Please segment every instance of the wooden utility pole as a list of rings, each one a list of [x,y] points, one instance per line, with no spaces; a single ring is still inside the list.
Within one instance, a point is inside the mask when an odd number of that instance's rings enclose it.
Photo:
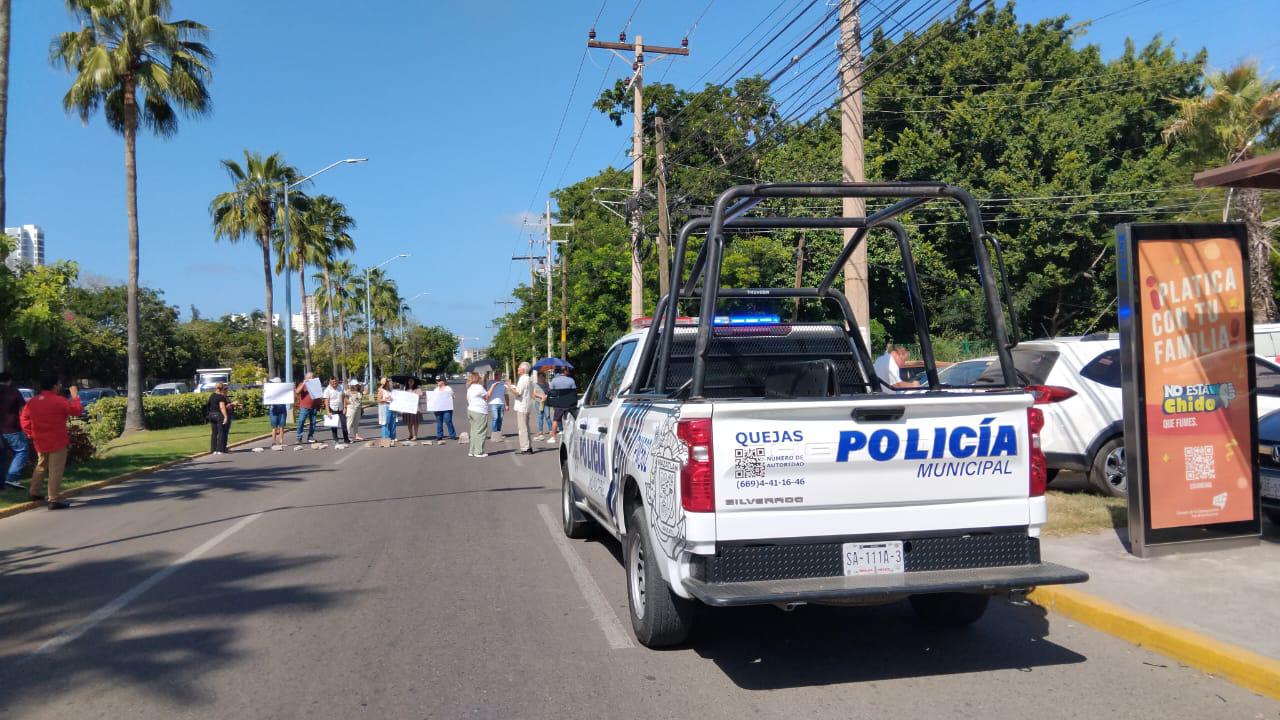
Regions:
[[[567,360],[567,259],[563,251],[560,256],[561,276],[561,302],[560,357]]]
[[[864,165],[864,136],[863,113],[861,36],[858,0],[841,0],[840,19],[841,31],[840,76],[842,181],[847,182],[862,182],[866,181]],[[844,268],[845,292],[865,343],[870,344],[868,274],[866,241],[865,237]],[[843,217],[862,217],[866,215],[866,201],[862,198],[844,198]],[[846,228],[843,232],[844,241],[848,243],[856,231]]]
[[[643,315],[643,282],[642,267],[638,252],[641,224],[641,214],[639,204],[639,195],[643,185],[643,73],[645,52],[662,55],[688,55],[687,39],[682,40],[682,47],[645,46],[641,35],[637,35],[633,43],[627,44],[625,32],[621,33],[617,43],[594,40],[594,29],[589,35],[588,47],[618,51],[633,51],[634,57],[632,65],[634,73],[631,83],[633,92],[633,121],[632,180],[633,206],[631,221],[631,320],[635,320]],[[625,61],[625,57],[618,55]]]
[[[572,227],[574,223],[552,223],[549,199],[546,204],[545,224],[546,228],[546,258],[544,262],[546,289],[546,320],[547,324],[546,331],[547,354],[548,358],[553,355],[552,305],[553,289],[552,285],[553,271],[554,244],[565,241],[554,241],[552,237],[553,227]],[[563,315],[562,317],[562,336],[563,334]]]
[[[670,222],[667,192],[667,180],[665,162],[665,148],[666,130],[665,119],[660,116],[655,118],[655,169],[657,185],[658,220],[659,236],[657,240],[658,249],[659,297],[667,296],[669,288],[669,260]]]

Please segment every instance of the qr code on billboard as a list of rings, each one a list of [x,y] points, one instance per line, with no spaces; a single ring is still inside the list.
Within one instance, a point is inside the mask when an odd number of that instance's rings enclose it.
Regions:
[[[760,447],[752,448],[735,448],[735,478],[759,478],[765,476],[765,448]]]
[[[1215,459],[1212,445],[1202,445],[1184,447],[1184,452],[1186,480],[1190,482],[1204,480],[1213,480],[1216,476]]]

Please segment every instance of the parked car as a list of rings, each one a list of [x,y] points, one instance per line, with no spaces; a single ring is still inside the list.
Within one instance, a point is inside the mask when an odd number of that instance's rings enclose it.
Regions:
[[[918,382],[922,384],[926,384],[925,364],[922,360],[909,360],[900,367],[899,375],[902,382]],[[936,366],[940,373],[945,368],[950,367],[953,363],[942,361],[936,361]]]
[[[973,386],[989,367],[995,357],[986,357],[958,362],[947,367],[939,369],[939,380],[942,385],[954,388]]]
[[[104,397],[116,397],[120,394],[112,388],[86,388],[79,390],[79,397],[82,407],[84,416],[88,415],[89,407],[98,400]]]
[[[1280,526],[1280,412],[1273,412],[1261,418],[1258,425],[1259,464],[1261,479],[1260,496],[1262,509],[1274,525]]]
[[[190,391],[185,383],[159,383],[148,393],[152,396],[161,396],[188,393]]]
[[[1124,497],[1127,492],[1127,466],[1125,460],[1119,342],[1118,334],[1112,333],[1024,341],[1012,350],[1015,367],[1023,382],[1038,388],[1036,397],[1045,414],[1045,426],[1041,436],[1051,477],[1062,469],[1087,472],[1090,485],[1105,495]],[[1257,410],[1259,417],[1280,409],[1280,366],[1255,356],[1254,361],[1257,380]],[[993,365],[984,372],[976,384],[1001,383],[998,367]]]

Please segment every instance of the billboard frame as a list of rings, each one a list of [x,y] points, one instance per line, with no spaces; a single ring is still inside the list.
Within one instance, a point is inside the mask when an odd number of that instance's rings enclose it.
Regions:
[[[1117,311],[1120,334],[1120,348],[1128,495],[1128,523],[1130,551],[1140,557],[1258,544],[1261,534],[1260,498],[1256,406],[1256,375],[1251,362],[1247,373],[1250,426],[1249,442],[1240,445],[1248,450],[1252,475],[1253,520],[1212,523],[1168,528],[1152,528],[1151,523],[1151,487],[1146,458],[1148,450],[1144,350],[1144,328],[1141,321],[1144,299],[1138,275],[1138,247],[1145,241],[1224,239],[1238,243],[1241,252],[1242,270],[1241,280],[1248,289],[1250,274],[1247,230],[1243,223],[1127,223],[1116,226],[1118,305]],[[1244,307],[1245,352],[1248,359],[1254,355],[1253,314],[1250,294],[1246,288]]]

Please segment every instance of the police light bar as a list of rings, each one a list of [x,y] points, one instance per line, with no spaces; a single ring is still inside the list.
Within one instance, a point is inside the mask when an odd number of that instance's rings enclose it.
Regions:
[[[776,325],[781,322],[779,315],[723,315],[713,317],[713,325],[722,326],[753,326]]]

